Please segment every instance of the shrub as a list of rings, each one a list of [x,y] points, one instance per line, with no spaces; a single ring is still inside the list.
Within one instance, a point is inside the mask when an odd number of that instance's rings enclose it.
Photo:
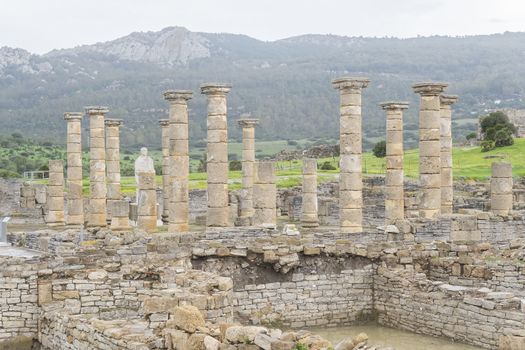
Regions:
[[[232,171],[237,171],[242,170],[242,162],[237,160],[233,160],[229,162],[229,170]]]
[[[373,149],[373,153],[375,157],[380,158],[384,158],[386,155],[386,141],[383,140],[376,143]]]
[[[494,112],[480,119],[480,123],[482,136],[485,141],[491,141],[494,143],[493,147],[500,147],[512,145],[514,143],[513,136],[517,131],[515,125],[510,122],[508,116],[502,112]],[[485,148],[481,148],[484,152],[488,150],[489,144],[485,144]]]
[[[491,140],[485,140],[480,143],[481,148],[482,153],[483,152],[487,152],[494,149],[495,147],[495,142]]]
[[[477,138],[477,134],[476,132],[472,132],[468,134],[467,133],[466,138],[468,140],[475,139]]]
[[[320,167],[321,170],[336,170],[336,168],[331,162],[327,161],[325,161]]]

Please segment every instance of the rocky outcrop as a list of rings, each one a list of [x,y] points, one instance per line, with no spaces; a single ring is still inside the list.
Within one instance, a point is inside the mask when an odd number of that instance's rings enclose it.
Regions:
[[[210,57],[210,43],[208,39],[198,33],[190,32],[186,28],[178,27],[169,27],[157,32],[136,32],[124,37],[111,41],[89,45],[85,45],[70,49],[60,50],[55,50],[49,53],[48,56],[79,55],[87,53],[100,53],[111,56],[115,56],[121,59],[134,61],[149,62],[165,66],[171,66],[181,64],[185,64],[194,59]]]

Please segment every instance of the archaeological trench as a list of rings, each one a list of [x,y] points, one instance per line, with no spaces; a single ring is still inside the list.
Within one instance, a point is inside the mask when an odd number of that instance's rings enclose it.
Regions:
[[[232,87],[224,84],[204,84],[200,90],[208,99],[207,134],[207,190],[189,190],[188,106],[194,93],[184,90],[168,91],[163,95],[169,106],[169,119],[158,122],[163,156],[162,185],[158,188],[152,171],[137,172],[138,190],[131,200],[121,194],[119,132],[122,120],[106,119],[107,107],[87,107],[83,113],[64,113],[67,136],[67,163],[50,159],[48,185],[5,180],[0,184],[2,214],[11,216],[10,226],[24,229],[8,229],[7,240],[0,248],[0,348],[11,349],[324,349],[379,349],[360,336],[340,344],[331,344],[307,328],[333,327],[368,322],[490,349],[525,349],[525,181],[513,181],[511,163],[493,162],[490,182],[453,182],[451,125],[452,107],[458,97],[445,94],[446,83],[419,83],[412,87],[419,96],[419,181],[403,177],[403,113],[409,104],[399,101],[381,103],[386,115],[386,176],[366,177],[362,176],[361,92],[370,82],[364,78],[342,78],[331,82],[340,95],[340,181],[318,185],[316,159],[304,159],[302,188],[277,190],[274,162],[255,160],[256,119],[238,120],[243,135],[242,190],[228,191],[228,164],[227,95]],[[82,188],[82,118],[89,118],[90,194],[84,199]]]

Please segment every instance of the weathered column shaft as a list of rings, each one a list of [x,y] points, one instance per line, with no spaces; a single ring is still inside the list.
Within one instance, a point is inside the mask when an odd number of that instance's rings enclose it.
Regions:
[[[229,212],[228,181],[228,145],[227,122],[227,110],[226,95],[231,89],[231,85],[219,84],[206,84],[201,86],[201,92],[208,96],[207,147],[207,218],[206,225],[209,227],[226,227],[231,225]]]
[[[105,128],[104,119],[108,109],[104,107],[87,107],[85,112],[89,115],[90,129],[90,190],[91,190],[88,221],[88,226],[106,226],[107,209],[106,202],[107,193],[106,180],[106,167],[105,160],[106,156],[105,143]]]
[[[67,197],[67,209],[66,224],[71,225],[79,225],[84,224],[83,193],[82,158],[81,125],[82,113],[65,113],[64,118],[67,123],[67,186],[68,190]]]
[[[168,214],[168,232],[184,232],[188,231],[189,221],[189,159],[188,108],[187,101],[192,98],[193,94],[191,91],[183,90],[177,90],[164,92],[164,98],[169,101],[170,106],[169,111],[169,167],[168,172],[169,176],[168,193],[169,197]]]
[[[161,133],[162,155],[162,185],[163,201],[162,220],[165,224],[169,222],[170,189],[170,173],[169,175],[170,167],[170,154],[169,150],[170,140],[170,125],[168,119],[163,119],[158,122],[161,127]]]
[[[512,166],[510,163],[504,162],[492,162],[492,173],[490,185],[490,196],[491,210],[494,214],[506,216],[513,210],[513,189]]]
[[[303,160],[303,171],[302,194],[302,210],[301,223],[303,227],[319,227],[318,212],[317,187],[317,159],[305,158]]]
[[[64,185],[63,162],[60,160],[49,160],[49,176],[47,190],[47,202],[48,212],[46,218],[46,223],[50,225],[64,225]]]
[[[419,149],[420,153],[419,162],[419,175],[421,190],[421,194],[419,206],[419,214],[421,218],[434,218],[441,214],[441,162],[440,157],[441,147],[440,140],[441,128],[440,95],[447,85],[442,83],[421,83],[413,86],[415,92],[421,95],[419,119]]]
[[[440,99],[441,117],[440,121],[441,141],[441,151],[440,155],[441,169],[441,214],[452,214],[453,210],[453,173],[452,169],[453,165],[452,154],[452,132],[451,128],[452,116],[452,110],[451,105],[457,101],[457,96],[449,95],[441,95]]]
[[[157,224],[157,204],[155,176],[155,173],[140,172],[138,175],[138,190],[137,211],[138,215],[137,222],[138,227],[147,231],[148,232],[152,232],[156,230]]]
[[[120,155],[120,144],[119,129],[122,124],[122,120],[114,119],[105,119],[106,131],[106,159],[107,181],[107,200],[118,200],[122,199],[121,190]]]
[[[408,102],[386,102],[381,104],[382,108],[386,111],[387,115],[386,124],[386,165],[385,188],[385,224],[393,224],[398,220],[404,219],[404,184],[403,151],[403,110],[408,108]]]
[[[243,145],[242,154],[242,184],[240,208],[240,216],[239,220],[242,225],[249,225],[254,212],[253,201],[254,164],[255,162],[255,127],[258,123],[258,119],[242,119],[237,122],[242,128]]]
[[[352,233],[363,232],[362,224],[363,218],[362,209],[363,205],[362,192],[362,131],[361,98],[362,89],[367,87],[369,80],[365,78],[346,78],[337,79],[332,82],[333,87],[340,90],[340,169],[339,192],[340,218],[340,227],[343,232]]]
[[[276,198],[277,194],[276,181],[275,163],[271,161],[255,162],[254,175],[253,198],[254,208],[253,225],[276,225]]]

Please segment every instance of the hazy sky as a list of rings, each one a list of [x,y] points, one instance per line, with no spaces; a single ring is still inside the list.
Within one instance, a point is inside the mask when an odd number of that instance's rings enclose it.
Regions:
[[[43,53],[55,48],[62,48],[114,39],[134,31],[156,31],[168,26],[183,26],[193,31],[241,33],[263,40],[274,40],[305,33],[334,34],[352,36],[386,36],[409,37],[420,35],[463,35],[496,33],[507,31],[525,31],[525,0],[301,0],[74,0],[0,0],[0,46],[20,47],[36,53]]]

